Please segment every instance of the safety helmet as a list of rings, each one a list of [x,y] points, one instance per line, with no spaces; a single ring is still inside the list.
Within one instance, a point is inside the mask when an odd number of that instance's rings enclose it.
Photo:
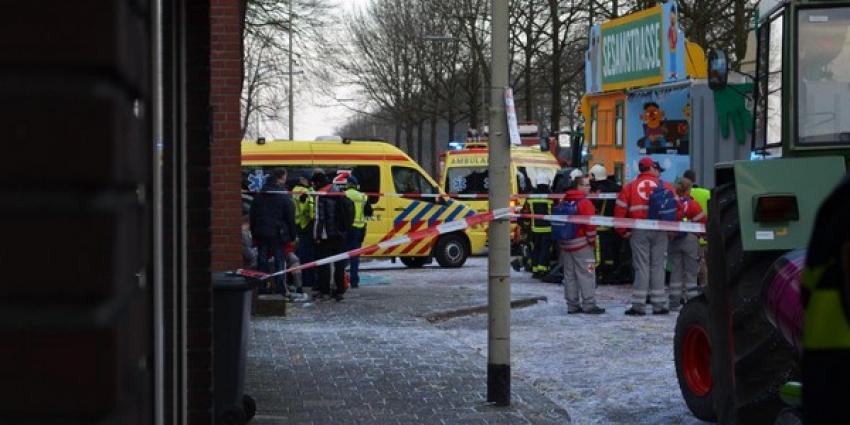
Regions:
[[[589,170],[589,174],[592,175],[595,180],[599,181],[607,179],[607,172],[605,168],[602,164],[596,164]]]
[[[350,187],[356,187],[360,184],[359,183],[357,179],[354,175],[348,175],[347,180],[347,185]]]
[[[340,170],[337,175],[336,175],[332,181],[334,185],[342,186],[346,184],[347,180],[350,175],[351,174],[347,171]]]
[[[582,171],[580,169],[576,168],[577,169],[572,170],[569,175],[572,180],[574,180],[578,178],[584,177],[584,175]]]

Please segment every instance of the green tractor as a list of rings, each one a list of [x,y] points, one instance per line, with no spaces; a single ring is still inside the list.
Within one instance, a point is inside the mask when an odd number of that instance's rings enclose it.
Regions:
[[[692,413],[700,419],[728,424],[760,424],[799,423],[799,387],[792,384],[800,379],[800,332],[802,320],[799,292],[799,275],[818,207],[846,173],[850,151],[850,2],[775,1],[761,2],[756,29],[757,47],[754,104],[754,127],[750,158],[714,164],[714,186],[709,206],[708,241],[708,282],[703,295],[689,301],[678,316],[674,346],[677,375],[684,399]],[[709,84],[720,90],[726,89],[726,55],[716,50],[709,55]]]

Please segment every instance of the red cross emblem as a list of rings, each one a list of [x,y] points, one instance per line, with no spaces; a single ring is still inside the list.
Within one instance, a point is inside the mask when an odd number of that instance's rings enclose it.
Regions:
[[[657,187],[657,183],[653,180],[646,179],[642,181],[638,186],[637,191],[639,196],[644,200],[648,201],[649,197],[653,190]]]

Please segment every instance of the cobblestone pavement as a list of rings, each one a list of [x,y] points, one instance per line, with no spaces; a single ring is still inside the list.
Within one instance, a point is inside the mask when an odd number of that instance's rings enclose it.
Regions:
[[[486,304],[486,258],[473,258],[461,269],[447,270],[432,266],[414,271],[385,261],[363,263],[364,286],[350,290],[343,302],[326,301],[294,305],[285,317],[254,318],[245,391],[258,401],[257,424],[564,424],[607,423],[696,424],[679,395],[672,358],[672,338],[675,316],[632,318],[623,315],[628,297],[628,287],[600,287],[600,304],[609,309],[608,315],[566,315],[560,286],[541,283],[520,272],[511,277],[513,299],[544,295],[550,302],[512,311],[512,407],[496,408],[486,404],[486,314],[431,324],[422,317],[430,313]]]

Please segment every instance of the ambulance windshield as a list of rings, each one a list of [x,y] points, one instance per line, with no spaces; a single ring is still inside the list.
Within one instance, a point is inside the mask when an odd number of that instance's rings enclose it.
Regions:
[[[448,193],[459,194],[484,194],[488,193],[489,186],[487,167],[450,167],[447,174],[445,191]]]

